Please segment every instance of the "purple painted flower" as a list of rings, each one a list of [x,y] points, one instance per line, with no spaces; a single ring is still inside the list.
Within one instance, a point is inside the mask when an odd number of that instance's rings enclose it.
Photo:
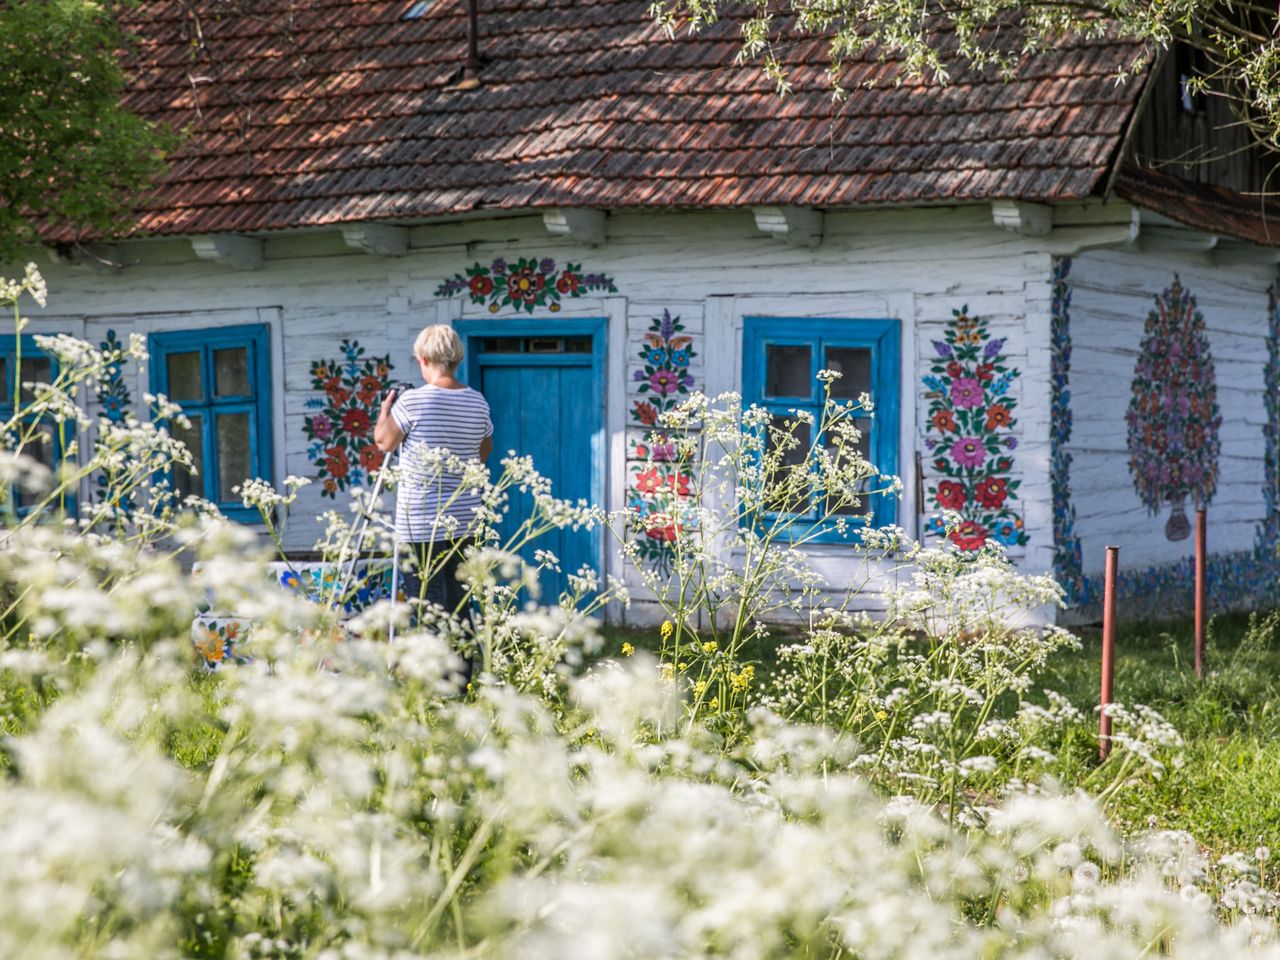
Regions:
[[[504,274],[507,270],[507,264],[504,258],[495,258],[491,264],[491,269],[494,274]]]
[[[328,439],[331,435],[333,426],[331,421],[326,417],[322,415],[317,415],[310,419],[309,426],[312,433],[317,439],[324,440]]]
[[[948,358],[953,355],[953,350],[951,345],[943,341],[933,340],[932,344],[939,357]]]
[[[988,342],[984,350],[984,359],[991,359],[1001,352],[1005,339],[995,339]]]
[[[981,465],[985,458],[986,450],[980,437],[961,437],[950,446],[950,454],[958,465],[964,467],[976,467]]]
[[[979,379],[968,377],[956,377],[951,384],[950,393],[952,402],[958,408],[974,408],[982,405],[984,400],[984,391]]]
[[[668,309],[664,309],[659,331],[660,337],[665,341],[669,341],[674,333],[674,322]]]
[[[1018,441],[1016,437],[1012,435],[1010,435],[1005,438],[1004,442],[1007,448],[1010,450],[1016,449],[1018,445]]]
[[[555,269],[555,261],[550,258],[544,258],[539,265],[540,272],[544,274],[551,274]]]
[[[636,381],[643,381],[648,378],[643,370],[638,369],[633,372],[633,379]]]
[[[682,386],[680,378],[675,372],[666,370],[657,370],[649,378],[649,383],[651,388],[655,393],[663,395],[674,393]]]

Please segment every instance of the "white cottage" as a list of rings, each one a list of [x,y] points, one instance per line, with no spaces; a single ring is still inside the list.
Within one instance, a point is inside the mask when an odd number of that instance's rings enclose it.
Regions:
[[[138,331],[150,338],[150,368],[122,370],[98,402],[107,416],[142,410],[144,391],[166,392],[188,411],[201,473],[177,479],[249,522],[230,489],[247,476],[311,475],[300,514],[318,513],[378,467],[370,429],[382,388],[413,373],[411,338],[424,323],[452,322],[468,344],[467,378],[491,399],[499,448],[529,452],[565,495],[636,510],[681,481],[636,458],[655,415],[691,390],[732,391],[781,410],[815,402],[813,372],[839,362],[851,391],[870,390],[879,407],[870,454],[906,481],[902,498],[875,503],[873,520],[934,537],[942,508],[967,518],[952,537],[962,550],[995,538],[1030,572],[1055,572],[1082,617],[1096,604],[1104,544],[1120,544],[1126,612],[1169,611],[1190,603],[1187,511],[1208,507],[1213,599],[1219,607],[1277,600],[1280,314],[1274,293],[1278,217],[1247,194],[1262,183],[1262,165],[1215,105],[1184,94],[1185,62],[1175,55],[1125,85],[1112,78],[1134,49],[1100,41],[1029,59],[1013,82],[971,72],[946,87],[894,82],[896,67],[869,56],[850,65],[848,103],[831,102],[821,43],[800,41],[788,49],[797,93],[781,99],[761,71],[733,66],[738,25],[726,22],[694,37],[665,38],[635,0],[484,0],[473,41],[464,0],[317,0],[273,15],[213,17],[214,4],[159,2],[142,5],[131,105],[192,132],[130,235],[110,240],[49,231],[51,307],[33,318],[32,332],[66,331],[105,344]],[[565,559],[620,573],[619,551],[586,534],[555,545]],[[836,537],[810,549],[837,588],[857,567],[850,540]],[[659,523],[643,537],[646,556],[660,563],[666,535]],[[305,552],[318,530],[295,524],[288,545]]]

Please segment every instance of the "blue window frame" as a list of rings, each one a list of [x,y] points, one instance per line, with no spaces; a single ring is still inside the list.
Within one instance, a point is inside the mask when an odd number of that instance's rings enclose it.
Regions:
[[[865,391],[874,403],[874,417],[860,421],[862,454],[884,474],[896,477],[899,465],[900,323],[891,319],[750,317],[744,321],[744,402],[767,408],[779,423],[792,419],[787,411],[798,410],[812,413],[815,425],[820,422],[824,401],[824,386],[816,377],[822,369],[840,370],[843,376],[832,384],[833,399],[854,402]],[[868,524],[879,526],[897,523],[897,497],[888,493],[866,496],[860,507],[840,510],[849,524],[843,536],[830,523],[815,531],[821,515],[816,502],[808,512],[797,514],[793,534],[821,542],[856,542],[860,529]],[[802,445],[795,457],[802,458],[812,442],[808,425],[801,423],[796,430]]]
[[[171,425],[171,433],[190,447],[195,463],[195,472],[175,467],[171,479],[179,496],[198,495],[216,504],[228,517],[246,522],[258,519],[258,511],[245,507],[232,489],[248,478],[272,479],[271,381],[269,327],[265,323],[196,330],[156,333],[149,335],[150,381],[153,392],[163,394],[179,406],[191,423],[189,429]]]
[[[57,378],[59,370],[56,358],[47,354],[37,346],[34,336],[23,334],[20,339],[15,336],[0,338],[0,421],[8,422],[15,415],[15,410],[33,399],[32,390],[23,387],[19,396],[19,384],[36,382],[51,383]],[[23,453],[37,460],[53,471],[62,462],[66,442],[70,440],[75,429],[74,424],[58,424],[50,419],[41,420],[38,416],[28,415],[23,420],[23,432],[33,424],[38,424],[38,435],[24,446]],[[38,501],[34,495],[14,489],[11,493],[20,513],[29,509]],[[65,504],[67,510],[74,513],[75,499],[69,497]]]

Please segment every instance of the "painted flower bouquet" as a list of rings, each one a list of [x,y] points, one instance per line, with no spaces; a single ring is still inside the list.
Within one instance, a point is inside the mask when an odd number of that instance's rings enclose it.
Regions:
[[[465,292],[473,304],[488,304],[489,313],[496,313],[505,305],[530,314],[540,307],[558,313],[562,298],[578,298],[591,289],[616,292],[614,280],[602,274],[585,274],[579,264],[567,263],[562,270],[557,270],[556,262],[550,258],[518,258],[513,265],[503,258],[496,258],[487,266],[478,262],[438,286],[434,294],[439,297],[449,297]]]
[[[373,442],[373,429],[382,395],[390,386],[391,356],[368,357],[357,340],[343,340],[340,346],[342,359],[317,361],[312,367],[312,386],[323,392],[323,399],[315,398],[308,402],[309,407],[319,411],[305,417],[303,430],[310,443],[307,451],[310,460],[317,467],[322,495],[334,499],[337,492],[361,484],[381,467],[384,455]]]
[[[1017,439],[1013,432],[1017,402],[1009,390],[1019,373],[1007,364],[1003,338],[991,338],[985,320],[969,316],[967,305],[954,311],[943,341],[933,340],[934,357],[930,375],[924,378],[929,404],[926,446],[933,452],[932,468],[942,477],[928,490],[928,503],[937,509],[959,514],[961,522],[946,532],[941,515],[935,515],[929,522],[930,533],[945,534],[963,552],[977,551],[988,540],[1010,547],[1028,542],[1022,520],[1012,508],[1020,482],[1011,477]]]

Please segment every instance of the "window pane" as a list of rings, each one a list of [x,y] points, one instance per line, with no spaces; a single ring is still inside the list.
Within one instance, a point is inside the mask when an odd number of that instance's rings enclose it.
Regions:
[[[56,426],[52,423],[42,423],[38,430],[23,447],[22,453],[47,467],[52,471],[55,467],[56,435]],[[25,508],[33,506],[41,501],[47,494],[43,492],[35,493],[19,490],[17,500],[18,508]],[[24,359],[23,368],[27,365]]]
[[[187,415],[191,426],[185,429],[176,423],[170,424],[170,432],[173,437],[185,444],[192,454],[194,468],[190,471],[176,464],[173,469],[173,481],[175,490],[180,498],[202,494],[199,477],[203,475],[204,464],[203,459],[203,416],[198,414]]]
[[[489,353],[518,353],[522,352],[524,342],[522,338],[516,337],[487,337],[482,340],[482,351]]]
[[[176,401],[204,399],[204,388],[201,363],[201,355],[199,351],[167,354],[166,360],[168,377],[168,398]]]
[[[35,383],[52,383],[52,363],[48,357],[23,357],[21,362],[19,378],[22,384]],[[33,389],[23,386],[20,392],[20,402],[27,403],[35,399]]]
[[[824,368],[841,373],[842,377],[831,384],[831,395],[834,399],[856,401],[863,392],[871,394],[871,351],[866,348],[839,347],[830,346],[825,349]]]
[[[223,502],[237,499],[233,489],[251,476],[249,413],[219,414],[216,419],[218,459],[218,501]]]
[[[251,391],[249,383],[248,362],[248,350],[244,347],[220,349],[214,351],[215,395],[221,397],[251,396]]]
[[[847,503],[847,494],[838,494],[828,498],[828,509],[838,515],[861,516],[871,513],[871,506],[867,495],[872,486],[872,478],[868,477],[860,480],[856,490],[861,502],[857,506]],[[855,448],[864,460],[871,462],[871,433],[874,422],[870,419],[858,419],[853,422],[862,433]],[[837,455],[837,468],[844,466]],[[833,443],[826,442],[827,449],[832,449]],[[837,506],[842,499],[846,502]]]
[[[772,397],[810,397],[814,389],[814,382],[811,378],[812,360],[812,348],[808,345],[789,345],[767,344],[766,351],[765,394]]]
[[[786,486],[796,468],[802,469],[808,458],[811,441],[811,428],[807,422],[778,414],[772,414],[766,444],[767,453],[772,454],[780,449],[780,462],[768,477],[770,508],[773,512],[803,514],[809,513],[811,505],[808,483],[794,487]]]

